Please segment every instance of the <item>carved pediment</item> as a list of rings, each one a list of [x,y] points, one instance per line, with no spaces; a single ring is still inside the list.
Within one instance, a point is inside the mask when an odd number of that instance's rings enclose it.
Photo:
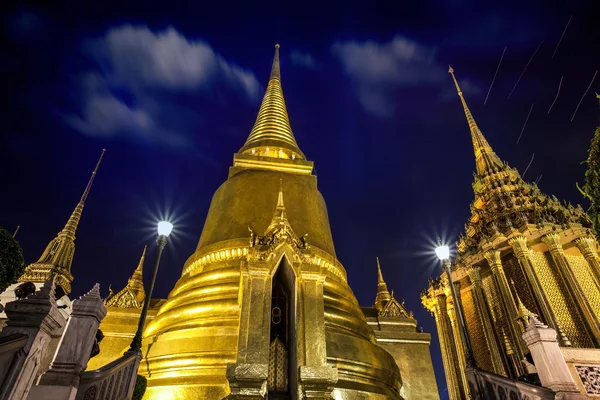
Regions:
[[[383,317],[406,318],[412,318],[413,316],[412,312],[407,311],[403,303],[401,304],[394,298],[387,302],[382,310],[379,315]]]

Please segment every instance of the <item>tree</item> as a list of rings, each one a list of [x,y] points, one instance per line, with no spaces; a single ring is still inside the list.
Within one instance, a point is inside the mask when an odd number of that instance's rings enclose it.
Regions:
[[[0,227],[0,292],[4,291],[8,286],[15,282],[24,270],[25,264],[22,250],[17,240],[4,228]]]
[[[584,162],[588,165],[588,169],[585,174],[585,183],[583,187],[579,188],[580,192],[590,201],[590,205],[588,209],[588,213],[592,221],[594,230],[597,238],[600,240],[600,125],[596,130],[588,151],[588,159]],[[600,101],[600,95],[596,95]]]
[[[147,380],[144,376],[140,375],[137,375],[137,376],[132,396],[132,400],[141,400],[143,397],[145,393],[147,385]]]

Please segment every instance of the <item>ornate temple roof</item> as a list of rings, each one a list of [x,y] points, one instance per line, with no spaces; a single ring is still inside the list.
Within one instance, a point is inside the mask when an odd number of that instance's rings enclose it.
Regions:
[[[143,268],[147,247],[145,246],[137,267],[128,281],[127,285],[122,290],[115,294],[111,292],[104,302],[107,307],[128,308],[141,308],[145,297],[145,293],[143,283]]]
[[[393,294],[388,291],[387,285],[383,278],[379,259],[377,256],[378,280],[378,288],[374,306],[380,316],[386,317],[407,318],[413,318],[412,312],[410,312],[405,308],[404,303],[400,303],[394,298]]]
[[[479,129],[466,103],[453,70],[450,66],[449,72],[452,76],[464,109],[471,133],[476,161],[476,172],[473,185],[475,198],[470,207],[471,216],[465,227],[465,233],[459,238],[457,262],[464,256],[477,253],[482,244],[492,241],[498,235],[508,236],[514,231],[526,225],[532,225],[539,228],[547,224],[564,228],[574,224],[585,227],[591,226],[589,217],[579,205],[575,207],[568,203],[560,202],[556,197],[543,194],[535,183],[525,182],[517,170],[500,160]]]
[[[269,81],[256,121],[240,153],[248,153],[254,150],[262,154],[262,150],[270,148],[272,153],[276,154],[281,150],[282,153],[288,153],[283,150],[291,151],[291,154],[284,154],[289,157],[305,159],[305,156],[299,148],[291,128],[283,94],[281,83],[281,78],[279,60],[279,45],[276,45],[274,58]]]
[[[68,220],[65,226],[58,234],[55,238],[50,241],[45,250],[37,262],[31,264],[26,267],[23,275],[19,277],[18,282],[37,282],[42,283],[47,281],[53,274],[57,274],[58,278],[56,284],[64,289],[66,295],[71,291],[70,284],[73,278],[70,272],[73,260],[75,246],[74,242],[76,233],[82,214],[84,206],[89,194],[96,175],[106,150],[103,149],[81,198]]]

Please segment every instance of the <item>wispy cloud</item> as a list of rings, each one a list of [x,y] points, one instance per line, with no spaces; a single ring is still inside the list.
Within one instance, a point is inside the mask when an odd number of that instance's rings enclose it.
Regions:
[[[125,136],[131,139],[139,139],[178,147],[190,145],[186,133],[169,126],[161,118],[161,107],[156,106],[160,102],[156,97],[162,92],[202,93],[223,85],[234,90],[246,99],[255,100],[260,94],[260,85],[252,72],[228,61],[205,42],[188,39],[171,27],[163,31],[153,32],[148,27],[127,25],[109,29],[104,36],[93,41],[90,47],[92,55],[100,63],[101,71],[89,71],[81,81],[82,104],[79,115],[69,115],[64,119],[75,129],[83,134],[107,137]]]
[[[318,64],[315,58],[311,54],[304,52],[293,50],[290,55],[291,62],[295,65],[301,67],[311,70],[314,70],[318,69]]]
[[[379,116],[389,115],[394,109],[389,97],[395,88],[428,84],[436,84],[443,80],[445,71],[443,67],[435,61],[435,49],[421,45],[407,38],[401,36],[397,36],[390,41],[382,43],[371,41],[357,41],[335,42],[332,47],[332,52],[342,63],[345,73],[353,79],[359,100],[367,111]]]

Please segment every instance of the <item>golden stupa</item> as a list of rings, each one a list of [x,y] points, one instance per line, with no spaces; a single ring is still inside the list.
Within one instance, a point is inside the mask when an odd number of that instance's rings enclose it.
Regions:
[[[145,399],[297,399],[304,398],[367,399],[438,398],[429,349],[430,336],[417,330],[414,318],[388,291],[380,271],[376,306],[361,308],[348,284],[345,269],[336,257],[325,201],[318,189],[312,161],[308,161],[298,145],[291,128],[282,91],[277,45],[269,82],[255,123],[245,144],[234,156],[228,178],[214,194],[197,248],[185,264],[180,278],[166,300],[152,300],[144,335],[139,373],[149,378]],[[90,361],[89,370],[104,365],[127,348],[136,327],[141,302],[134,289],[135,280],[133,276],[126,288],[106,300],[108,314],[101,327],[107,337],[101,344],[101,354]],[[141,281],[142,259],[137,276]],[[401,374],[410,377],[403,385]]]

